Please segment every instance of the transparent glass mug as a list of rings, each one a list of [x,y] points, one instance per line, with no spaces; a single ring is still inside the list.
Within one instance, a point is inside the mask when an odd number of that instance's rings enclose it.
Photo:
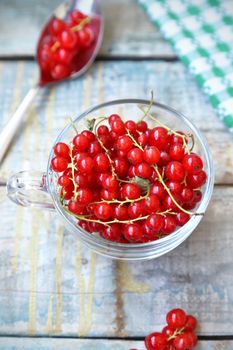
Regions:
[[[155,241],[141,244],[127,244],[111,242],[86,232],[81,227],[77,226],[77,219],[65,211],[60,202],[58,195],[59,189],[57,183],[58,174],[52,171],[51,166],[51,160],[54,156],[53,147],[48,160],[47,173],[41,173],[21,172],[12,176],[7,183],[7,190],[9,198],[16,203],[23,206],[32,206],[46,209],[55,210],[63,221],[68,231],[72,233],[87,246],[96,252],[111,258],[127,260],[139,260],[155,258],[165,254],[181,244],[194,230],[202,219],[202,216],[192,216],[190,220],[182,227],[178,228],[174,233]],[[153,103],[151,107],[151,114],[155,115],[159,121],[167,125],[172,129],[192,133],[195,139],[194,151],[201,155],[204,163],[204,168],[207,174],[207,181],[203,188],[203,195],[202,199],[198,204],[194,211],[205,213],[213,191],[214,177],[213,163],[207,143],[198,129],[182,114],[167,106],[157,103]],[[87,128],[87,119],[97,118],[101,116],[108,116],[114,113],[118,113],[126,119],[139,120],[143,115],[138,106],[143,105],[146,111],[150,105],[150,101],[135,99],[126,99],[104,103],[89,109],[76,118],[74,122],[79,131],[83,130]],[[55,141],[54,145],[58,142],[64,142],[68,143],[73,139],[75,131],[72,125],[67,125],[59,135]],[[148,118],[146,119],[150,127],[157,124]]]

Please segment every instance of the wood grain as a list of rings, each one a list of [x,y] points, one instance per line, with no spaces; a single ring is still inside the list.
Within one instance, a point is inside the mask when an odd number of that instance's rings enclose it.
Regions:
[[[175,55],[170,47],[162,38],[157,28],[149,22],[148,18],[136,1],[132,0],[101,0],[105,22],[105,34],[103,44],[100,53],[101,56],[112,57],[149,57],[161,57],[174,58]],[[0,57],[5,57],[34,56],[38,37],[42,27],[50,14],[61,2],[60,0],[41,1],[31,0],[18,1],[16,0],[4,0],[0,2],[0,21],[1,25],[0,46]]]
[[[108,350],[128,350],[134,348],[140,349],[144,349],[144,345],[142,341],[113,340],[91,339],[87,340],[83,339],[46,339],[14,338],[4,337],[0,339],[0,350],[32,350],[30,349],[39,350],[65,350]],[[195,348],[195,350],[231,350],[233,347],[233,341],[199,341],[198,345]]]
[[[215,189],[210,206],[202,222],[189,239],[172,252],[158,259],[142,262],[116,262],[98,255],[94,257],[92,252],[78,242],[76,238],[63,229],[59,219],[51,213],[17,207],[5,198],[5,188],[0,188],[1,233],[0,238],[0,306],[1,312],[0,335],[48,335],[113,337],[126,336],[134,337],[143,336],[149,332],[162,327],[166,312],[173,307],[181,307],[197,316],[200,324],[197,332],[202,335],[232,335],[233,289],[232,262],[233,264],[232,247],[233,242],[232,228],[233,187],[219,187]]]
[[[97,104],[99,101],[130,97],[139,98],[149,98],[151,89],[155,91],[156,100],[169,105],[188,116],[202,131],[209,143],[215,163],[216,176],[215,180],[216,184],[233,184],[233,150],[232,135],[226,132],[223,125],[213,110],[203,96],[181,63],[177,62],[172,63],[164,62],[120,62],[97,62],[86,75],[76,80],[62,84],[47,90],[42,90],[29,111],[26,127],[21,129],[16,137],[10,152],[7,156],[3,165],[0,170],[0,180],[5,181],[11,172],[30,169],[36,151],[36,158],[35,170],[44,170],[46,166],[46,160],[54,139],[66,124],[69,116],[74,117],[91,105]],[[2,117],[0,121],[0,129],[4,125],[32,84],[36,72],[35,63],[22,61],[21,63],[11,62],[1,63],[2,69],[0,80],[0,101],[2,108]]]

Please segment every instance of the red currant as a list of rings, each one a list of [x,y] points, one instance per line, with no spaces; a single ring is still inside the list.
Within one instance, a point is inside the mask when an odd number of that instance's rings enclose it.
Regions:
[[[160,158],[160,153],[159,149],[155,146],[148,146],[144,151],[143,155],[144,159],[144,161],[148,163],[149,164],[157,164]]]
[[[137,130],[140,132],[145,132],[147,130],[148,126],[146,122],[142,120],[143,121],[138,122],[137,125]]]
[[[131,183],[127,183],[129,184],[124,184],[122,187],[122,195],[124,199],[128,199],[132,200],[137,199],[140,197],[140,187],[138,185]]]
[[[137,242],[141,240],[142,236],[142,230],[140,225],[136,223],[132,223],[134,224],[126,224],[124,227],[123,233],[125,238],[129,241],[133,242]]]
[[[165,172],[166,177],[170,180],[177,181],[181,181],[183,180],[185,175],[185,171],[183,166],[180,162],[176,161],[170,161],[166,167]]]
[[[196,175],[201,171],[203,167],[203,163],[202,160],[197,154],[193,153],[191,154],[186,154],[183,159],[183,164],[184,168],[189,174]]]
[[[164,218],[160,215],[156,214],[152,214],[146,219],[146,223],[148,227],[155,231],[159,233],[162,228],[164,224]]]
[[[133,144],[133,142],[129,136],[125,135],[121,136],[120,136],[117,141],[117,149],[122,151],[127,152],[132,148]]]
[[[173,309],[167,313],[166,319],[167,323],[171,328],[175,329],[184,327],[186,323],[187,319],[186,313],[181,309],[177,308],[178,309]]]
[[[198,174],[194,175],[192,174],[188,174],[187,177],[187,183],[189,187],[194,188],[192,189],[198,188],[204,185],[206,181],[207,177],[205,171],[201,170]]]
[[[56,172],[62,172],[66,170],[68,166],[68,162],[67,158],[59,157],[54,157],[51,162],[52,169]]]
[[[96,204],[96,205],[94,209],[94,213],[96,217],[102,220],[107,220],[112,216],[113,212],[111,205],[107,203],[103,202]]]
[[[86,150],[87,149],[89,145],[89,141],[88,137],[82,134],[78,134],[80,135],[75,136],[73,140],[73,144],[74,144],[76,150],[80,152],[81,150],[81,152]]]
[[[151,166],[147,163],[145,162],[143,162],[135,166],[135,174],[140,177],[147,179],[149,179],[152,174],[152,170]]]
[[[56,144],[54,148],[54,152],[56,156],[64,157],[65,158],[70,159],[70,150],[67,144],[60,142]]]
[[[142,162],[143,160],[143,151],[136,147],[132,148],[127,154],[127,158],[131,164],[136,165]]]
[[[119,224],[112,224],[109,226],[104,228],[102,234],[103,237],[108,240],[118,242],[120,240],[121,236],[121,230],[122,232],[121,225]]]
[[[93,159],[90,157],[87,156],[83,158],[78,161],[78,170],[79,170],[81,174],[90,174],[92,171],[94,164]]]
[[[102,153],[101,153],[97,155],[96,155],[94,159],[94,166],[95,170],[99,172],[103,172],[107,171],[110,167],[110,163],[108,158],[106,154]]]
[[[169,135],[166,129],[162,127],[157,127],[153,129],[152,129],[150,134],[149,141],[150,145],[155,146],[160,150],[164,150],[166,147],[168,143],[169,139]]]
[[[145,339],[145,345],[147,350],[164,350],[168,343],[167,338],[164,334],[156,332],[149,334]]]

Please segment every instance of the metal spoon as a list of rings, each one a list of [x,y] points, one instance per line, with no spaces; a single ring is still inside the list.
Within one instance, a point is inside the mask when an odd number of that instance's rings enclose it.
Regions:
[[[45,34],[48,23],[50,23],[51,19],[55,17],[66,20],[71,12],[76,9],[80,10],[88,16],[97,18],[99,22],[98,30],[95,41],[88,53],[82,61],[81,63],[77,64],[73,70],[71,75],[68,77],[58,81],[48,81],[44,80],[42,74],[38,83],[33,87],[32,87],[24,98],[20,105],[4,128],[0,135],[0,164],[8,148],[21,124],[25,121],[27,115],[26,111],[40,89],[51,84],[60,83],[61,81],[73,79],[78,77],[88,69],[94,60],[100,48],[103,37],[103,18],[100,7],[99,0],[72,0],[62,4],[56,9],[43,29],[37,46],[39,47],[41,40]],[[38,63],[38,47],[37,50],[37,54],[36,58]]]

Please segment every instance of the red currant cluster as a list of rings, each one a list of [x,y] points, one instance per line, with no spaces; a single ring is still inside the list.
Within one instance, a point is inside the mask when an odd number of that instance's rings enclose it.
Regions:
[[[90,47],[95,39],[96,35],[95,36],[96,19],[92,19],[76,9],[69,15],[69,21],[67,22],[61,19],[54,17],[48,24],[40,41],[38,51],[38,59],[43,79],[47,81],[60,80],[70,75],[75,68],[77,64],[81,65],[80,58],[83,59],[83,52],[87,51]]]
[[[156,240],[175,231],[177,226],[182,226],[187,223],[191,215],[198,215],[189,211],[195,207],[202,197],[201,186],[206,182],[206,175],[201,157],[190,151],[189,146],[191,136],[178,131],[174,131],[164,125],[150,129],[144,119],[137,123],[131,120],[123,121],[119,115],[113,114],[107,118],[103,117],[93,121],[92,131],[85,130],[77,134],[69,146],[64,143],[57,143],[54,149],[55,156],[52,160],[52,169],[56,172],[61,173],[58,179],[60,190],[61,200],[65,210],[79,219],[78,224],[88,232],[97,233],[107,240],[124,243],[142,243]],[[107,119],[109,127],[104,123]]]
[[[197,337],[195,331],[197,325],[197,321],[195,317],[191,315],[187,315],[182,309],[174,309],[167,313],[166,317],[167,325],[163,329],[161,333],[157,332],[152,333],[145,337],[145,345],[147,350],[192,350],[196,346],[197,342]],[[133,350],[138,350],[136,349],[130,349]]]

